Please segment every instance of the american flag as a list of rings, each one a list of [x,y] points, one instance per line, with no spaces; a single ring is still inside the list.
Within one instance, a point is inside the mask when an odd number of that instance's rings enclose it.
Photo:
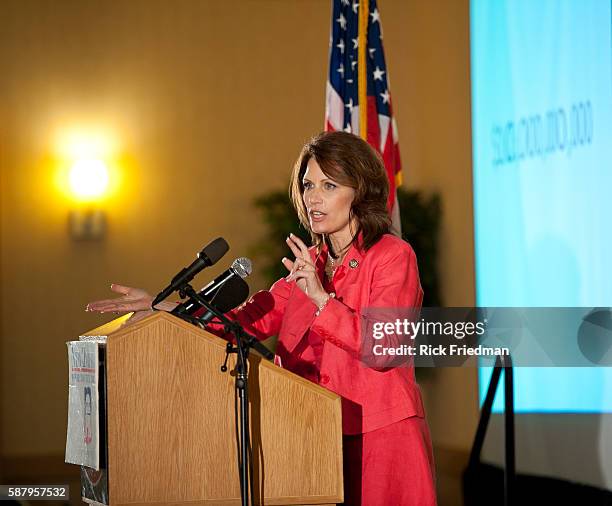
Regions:
[[[396,187],[401,184],[401,166],[396,122],[393,116],[388,76],[382,43],[383,38],[380,17],[375,0],[333,0],[329,69],[326,93],[326,131],[344,130],[362,137],[382,155],[387,172],[390,188],[388,207],[393,218],[395,232],[399,232],[399,212],[397,206]],[[366,103],[365,114],[361,106]]]

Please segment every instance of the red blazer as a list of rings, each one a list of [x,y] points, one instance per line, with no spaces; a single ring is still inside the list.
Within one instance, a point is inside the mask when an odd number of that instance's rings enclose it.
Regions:
[[[287,369],[319,384],[342,396],[343,434],[358,434],[372,431],[411,416],[424,417],[424,410],[419,389],[415,381],[413,367],[377,369],[366,367],[360,360],[362,308],[421,307],[423,292],[420,285],[416,257],[408,243],[388,233],[365,253],[352,245],[330,283],[323,283],[328,292],[334,291],[336,296],[327,303],[319,316],[315,315],[317,307],[295,283],[280,279],[267,291],[259,291],[244,304],[227,315],[237,320],[250,332],[262,339],[278,334],[277,362]],[[325,280],[324,269],[328,252],[325,246],[317,256],[316,247],[311,247],[310,252],[321,281]],[[221,328],[213,327],[209,329],[218,334]]]

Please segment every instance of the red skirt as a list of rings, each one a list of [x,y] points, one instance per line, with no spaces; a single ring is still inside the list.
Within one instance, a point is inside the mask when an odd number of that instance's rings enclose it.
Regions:
[[[428,426],[423,418],[414,416],[364,434],[343,436],[345,506],[436,506],[435,476],[432,447]]]

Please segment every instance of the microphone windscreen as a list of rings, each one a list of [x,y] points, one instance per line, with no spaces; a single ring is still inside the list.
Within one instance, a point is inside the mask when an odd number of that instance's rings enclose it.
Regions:
[[[229,249],[229,245],[223,238],[219,237],[210,243],[201,250],[198,254],[198,258],[203,259],[209,266],[215,264],[219,260],[226,254]]]

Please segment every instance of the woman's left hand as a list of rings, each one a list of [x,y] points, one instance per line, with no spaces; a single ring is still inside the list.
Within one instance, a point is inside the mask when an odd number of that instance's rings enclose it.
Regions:
[[[283,265],[291,272],[285,279],[289,282],[295,280],[297,285],[312,301],[318,307],[325,303],[330,296],[324,289],[318,276],[314,265],[311,260],[310,254],[307,247],[302,240],[293,234],[290,234],[286,241],[296,258],[294,262],[284,257],[282,260]]]

